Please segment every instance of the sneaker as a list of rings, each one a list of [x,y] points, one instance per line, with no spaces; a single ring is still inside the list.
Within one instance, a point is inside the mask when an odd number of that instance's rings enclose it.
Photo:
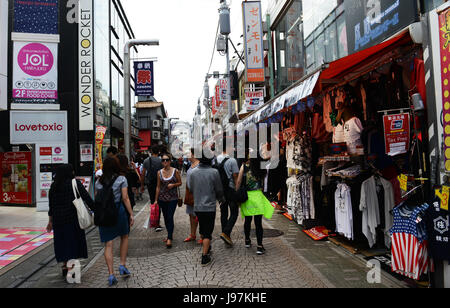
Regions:
[[[230,237],[224,233],[223,232],[220,236],[220,237],[227,245],[232,246],[233,244],[233,243]]]
[[[117,284],[118,282],[115,276],[114,275],[110,275],[108,279],[108,282],[109,286],[112,286]]]
[[[119,267],[119,272],[122,277],[127,278],[131,275],[131,274],[127,268],[125,266],[121,265]]]
[[[251,248],[252,244],[251,245],[251,240],[245,240],[245,247],[247,248]]]
[[[202,255],[201,265],[204,266],[206,266],[210,264],[212,260],[210,255],[208,254],[206,255]]]
[[[258,246],[257,249],[257,255],[261,255],[265,254],[266,251],[264,247],[262,246]]]
[[[164,229],[160,226],[158,227],[156,227],[155,230],[156,232],[160,232]]]

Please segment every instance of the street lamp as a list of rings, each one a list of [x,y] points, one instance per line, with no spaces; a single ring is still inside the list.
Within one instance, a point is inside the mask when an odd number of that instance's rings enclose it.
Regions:
[[[125,111],[124,120],[124,138],[125,154],[130,160],[131,156],[131,103],[130,90],[131,84],[130,53],[130,49],[134,46],[143,45],[152,46],[159,46],[159,40],[141,40],[134,39],[127,41],[124,47],[124,104],[124,113]]]
[[[228,79],[227,86],[227,94],[228,116],[230,120],[232,115],[231,96],[231,89],[230,66],[229,58],[228,37],[231,32],[230,19],[230,10],[225,0],[220,0],[221,6],[219,10],[220,33],[225,36],[226,44],[226,61],[227,69],[226,74]]]

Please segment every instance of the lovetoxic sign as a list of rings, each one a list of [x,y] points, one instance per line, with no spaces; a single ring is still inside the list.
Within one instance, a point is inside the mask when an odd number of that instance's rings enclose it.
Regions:
[[[48,111],[44,112],[34,111],[11,111],[10,134],[11,144],[25,144],[48,143],[65,143],[67,140],[67,111]]]
[[[20,42],[14,42],[13,86],[13,98],[15,104],[56,104],[58,99],[57,86],[58,77],[57,72],[57,52],[58,48],[56,43],[48,43]]]

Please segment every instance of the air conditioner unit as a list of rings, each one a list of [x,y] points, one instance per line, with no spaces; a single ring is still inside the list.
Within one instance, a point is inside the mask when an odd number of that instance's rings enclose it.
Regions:
[[[152,128],[160,128],[161,126],[161,124],[159,120],[153,120],[152,122],[153,122],[152,126],[154,127]]]
[[[155,140],[160,140],[161,138],[161,133],[156,131],[154,132],[152,132],[152,139]]]

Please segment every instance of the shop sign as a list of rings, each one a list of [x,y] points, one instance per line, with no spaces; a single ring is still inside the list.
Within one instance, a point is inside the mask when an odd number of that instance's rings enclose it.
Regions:
[[[58,43],[44,43],[15,41],[14,46],[13,77],[13,98],[14,104],[30,104],[34,105],[45,104],[58,104],[58,71],[57,67],[58,47]]]
[[[107,130],[107,128],[102,126],[97,126],[96,129],[95,142],[96,142],[95,163],[95,171],[102,169],[103,163],[102,161],[103,147],[104,138]]]
[[[18,0],[14,0],[14,32],[48,34],[59,34],[58,29],[58,0],[34,0],[30,1]]]
[[[80,144],[80,161],[83,162],[89,162],[93,161],[93,148],[92,144]]]
[[[79,131],[94,131],[94,69],[93,65],[94,61],[93,38],[93,0],[79,0],[79,5],[80,9],[78,30],[79,30],[79,97]]]
[[[135,96],[154,96],[154,66],[152,61],[146,61],[142,62],[134,62],[135,78]]]
[[[228,87],[228,79],[219,79],[219,100],[223,102],[228,101],[228,95],[227,97]]]
[[[371,47],[380,43],[412,23],[418,20],[418,14],[417,1],[403,0],[344,0],[345,10],[347,33],[349,55],[362,50]]]
[[[439,26],[440,48],[440,64],[442,92],[442,98],[443,116],[444,122],[443,126],[444,130],[444,149],[445,171],[450,172],[450,64],[450,8],[439,13]]]
[[[410,135],[410,115],[406,113],[402,114],[388,115],[383,116],[384,131],[386,151],[386,155],[392,156],[407,153],[409,149]]]
[[[0,110],[7,110],[7,94],[8,62],[8,0],[0,0]]]
[[[256,91],[245,91],[245,97],[246,107],[247,111],[251,111],[256,110],[263,105],[264,105],[264,90],[260,90]]]
[[[50,143],[67,143],[67,111],[10,111],[10,144],[27,144]]]
[[[261,9],[261,1],[247,1],[242,3],[243,11],[244,37],[244,41],[246,60],[246,78],[247,82],[265,82],[265,68],[263,44],[262,14]]]
[[[32,204],[32,175],[31,152],[10,152],[6,153],[0,153],[1,174],[2,184],[0,188],[0,203],[9,204],[24,204],[28,205]]]

